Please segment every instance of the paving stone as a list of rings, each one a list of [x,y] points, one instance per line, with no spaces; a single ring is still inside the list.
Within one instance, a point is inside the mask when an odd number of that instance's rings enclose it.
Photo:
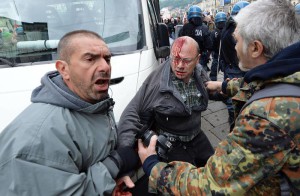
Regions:
[[[213,134],[212,133],[211,131],[204,131],[204,132],[208,138],[211,143],[211,146],[212,144],[213,148],[217,148],[216,147],[220,141],[220,139]]]
[[[229,131],[230,127],[228,122],[227,122],[223,124],[213,128],[213,129],[210,130],[211,133],[215,135],[215,136],[221,140],[225,139],[226,137],[229,133]]]
[[[217,101],[213,102],[209,104],[208,105],[208,109],[213,112],[215,112],[223,109],[227,109],[226,105],[222,102],[220,101]]]
[[[214,129],[214,125],[213,127],[205,118],[201,118],[201,129],[205,131],[209,131],[213,129]]]
[[[226,105],[222,102],[221,101],[217,101],[209,100],[208,105],[208,107],[206,111],[202,112],[201,123],[201,128],[207,136],[214,148],[219,144],[219,142],[225,139],[229,132],[228,113]],[[224,79],[224,73],[219,71],[217,79],[219,81],[223,81]],[[211,61],[209,65],[210,68],[211,66]],[[210,71],[206,73],[209,75]]]
[[[205,116],[202,117],[204,118],[211,124],[215,127],[225,123],[227,122],[228,124],[228,113],[227,109],[224,109],[220,110],[216,112],[209,114]]]
[[[208,107],[207,110],[203,111],[201,114],[201,116],[205,116],[212,113],[212,112]]]

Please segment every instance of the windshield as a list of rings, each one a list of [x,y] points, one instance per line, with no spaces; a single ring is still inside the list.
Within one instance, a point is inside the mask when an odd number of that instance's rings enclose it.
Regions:
[[[0,3],[0,64],[7,64],[9,60],[13,66],[14,63],[29,63],[43,61],[56,60],[56,49],[59,39],[66,33],[70,31],[82,29],[91,30],[96,32],[103,37],[110,48],[113,54],[123,54],[142,49],[145,43],[143,36],[143,24],[140,0],[82,0],[78,1],[74,0],[2,0]]]

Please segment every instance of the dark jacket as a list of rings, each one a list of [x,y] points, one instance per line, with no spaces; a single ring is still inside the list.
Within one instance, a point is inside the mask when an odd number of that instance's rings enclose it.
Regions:
[[[221,34],[222,30],[221,30],[217,28],[214,28],[216,29],[211,32],[211,37],[213,45],[213,49],[212,50],[216,56],[217,57],[219,53],[220,42]]]
[[[238,60],[235,48],[236,42],[233,37],[232,35],[236,27],[236,24],[232,17],[231,17],[227,20],[225,28],[222,30],[221,39],[222,44],[221,49],[221,56],[223,60],[224,58],[225,63],[231,67],[238,67]]]
[[[207,109],[208,102],[208,94],[203,83],[209,79],[204,71],[199,64],[196,66],[194,76],[196,80],[196,84],[199,91],[199,98],[202,99],[203,104],[195,106],[191,109],[187,107],[178,91],[174,86],[171,80],[171,69],[170,62],[166,61],[166,62],[149,75],[135,96],[127,106],[121,116],[118,126],[118,145],[122,147],[123,146],[134,145],[136,133],[141,130],[142,126],[155,120],[155,127],[170,133],[178,135],[188,135],[201,127],[201,112]]]

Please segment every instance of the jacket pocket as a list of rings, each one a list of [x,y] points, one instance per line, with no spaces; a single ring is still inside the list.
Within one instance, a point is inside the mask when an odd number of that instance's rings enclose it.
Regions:
[[[211,159],[208,163],[208,167],[210,168],[211,174],[214,179],[219,185],[223,185],[229,182],[227,181],[233,179],[237,178],[241,172],[245,172],[244,170],[245,168],[241,165],[244,163],[246,168],[247,164],[245,162],[245,154],[244,152],[239,145],[235,145],[233,146],[228,144],[227,141],[223,141],[221,144],[223,148],[218,147],[215,151],[215,155],[213,159]]]

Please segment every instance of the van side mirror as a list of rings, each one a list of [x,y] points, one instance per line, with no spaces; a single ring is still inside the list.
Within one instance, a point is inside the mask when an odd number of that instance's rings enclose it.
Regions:
[[[156,49],[156,54],[157,58],[165,58],[170,55],[170,45],[168,32],[168,28],[166,24],[162,23],[158,23],[157,25],[158,35],[158,41],[159,45]]]

